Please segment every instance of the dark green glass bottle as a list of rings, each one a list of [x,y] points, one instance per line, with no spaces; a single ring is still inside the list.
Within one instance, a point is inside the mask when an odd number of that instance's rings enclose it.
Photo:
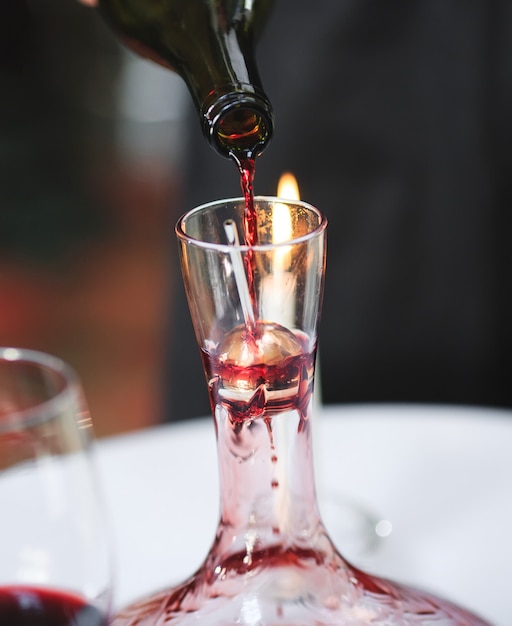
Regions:
[[[130,48],[140,54],[176,71],[185,80],[199,114],[204,136],[221,155],[238,159],[244,157],[254,158],[264,150],[272,135],[273,125],[271,105],[262,88],[253,53],[253,45],[269,12],[273,0],[97,0],[97,6],[104,19]]]

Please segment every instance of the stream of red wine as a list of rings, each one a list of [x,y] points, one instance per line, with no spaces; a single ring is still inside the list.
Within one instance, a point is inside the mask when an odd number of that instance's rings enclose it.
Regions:
[[[257,216],[254,199],[255,158],[249,155],[247,155],[242,158],[234,157],[236,163],[240,174],[240,179],[242,191],[245,202],[244,216],[243,241],[244,244],[251,247],[257,245],[258,241]],[[254,255],[250,249],[244,257],[244,264],[246,272],[247,281],[247,285],[255,318],[257,317],[257,300],[254,276]]]
[[[254,192],[253,188],[255,171],[255,159],[251,157],[246,157],[240,160],[236,160],[240,174],[242,191],[245,201],[244,224],[244,243],[249,246],[253,246],[258,243],[257,222],[257,218],[254,201]]]

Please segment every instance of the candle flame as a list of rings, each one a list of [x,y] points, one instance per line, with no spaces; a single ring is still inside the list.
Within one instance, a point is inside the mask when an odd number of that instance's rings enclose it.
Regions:
[[[300,198],[299,188],[296,179],[294,175],[286,171],[279,179],[277,194],[279,198],[290,200],[299,200]]]
[[[284,242],[292,238],[292,226],[289,209],[286,203],[277,203],[274,205],[273,220],[273,233],[272,238],[274,243],[279,243]],[[286,172],[279,179],[277,194],[280,199],[289,200],[300,200],[299,191],[297,182],[293,174]],[[286,255],[282,260],[288,256],[287,252]]]

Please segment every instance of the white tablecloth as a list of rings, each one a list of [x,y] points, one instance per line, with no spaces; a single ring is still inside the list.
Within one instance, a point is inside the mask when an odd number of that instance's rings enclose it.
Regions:
[[[326,523],[341,552],[358,565],[377,573],[439,593],[482,614],[497,626],[512,625],[512,412],[465,408],[365,405],[327,408],[316,416],[314,428],[316,471],[320,503]],[[115,604],[119,606],[143,594],[177,582],[194,572],[206,555],[215,531],[218,515],[218,491],[215,437],[211,417],[154,428],[97,442],[97,462],[107,507],[115,553]]]

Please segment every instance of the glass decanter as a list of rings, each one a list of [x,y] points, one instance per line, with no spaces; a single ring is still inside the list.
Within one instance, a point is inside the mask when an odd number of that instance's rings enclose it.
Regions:
[[[200,206],[181,218],[177,226],[183,276],[193,323],[203,362],[215,425],[220,475],[220,519],[214,542],[201,568],[181,585],[158,592],[127,607],[113,621],[114,626],[214,625],[375,626],[484,626],[487,622],[446,601],[357,570],[338,553],[323,524],[317,507],[312,455],[311,418],[318,322],[322,298],[325,257],[326,219],[318,210],[302,202],[290,202],[273,198],[255,198],[258,244],[252,247],[239,244],[238,234],[244,231],[245,201],[239,198]]]

